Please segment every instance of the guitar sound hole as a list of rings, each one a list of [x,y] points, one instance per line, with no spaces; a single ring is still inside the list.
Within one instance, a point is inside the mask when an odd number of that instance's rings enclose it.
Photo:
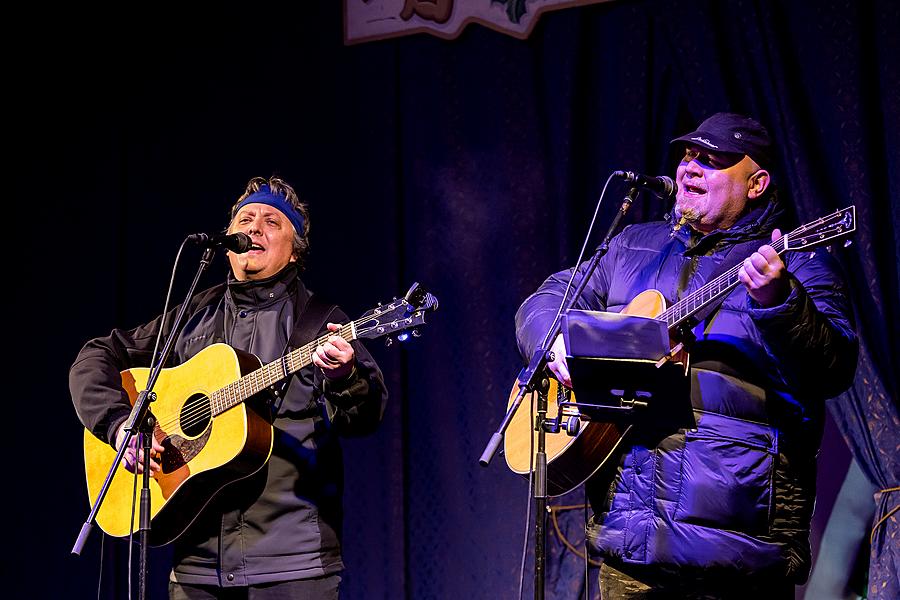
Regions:
[[[196,437],[203,433],[207,428],[211,418],[211,413],[209,400],[207,396],[200,394],[195,394],[188,399],[183,406],[180,416],[181,429],[186,437]]]

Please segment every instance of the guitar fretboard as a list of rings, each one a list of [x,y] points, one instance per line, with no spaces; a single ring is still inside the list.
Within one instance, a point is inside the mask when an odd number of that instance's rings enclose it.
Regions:
[[[344,325],[337,331],[331,332],[314,340],[278,359],[269,363],[210,394],[209,399],[212,415],[216,416],[280,381],[288,376],[312,363],[312,357],[317,347],[324,344],[330,336],[337,335],[349,342],[357,338],[357,322],[353,321]]]
[[[738,273],[743,261],[688,295],[661,313],[656,319],[665,321],[670,329],[675,328],[712,302],[730,293],[739,284]],[[785,243],[788,238],[788,234],[769,244],[774,248],[779,255],[786,251]]]

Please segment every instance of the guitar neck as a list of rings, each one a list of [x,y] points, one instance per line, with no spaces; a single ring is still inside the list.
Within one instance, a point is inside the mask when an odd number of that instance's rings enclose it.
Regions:
[[[294,373],[312,364],[312,357],[317,347],[324,344],[330,336],[336,335],[341,337],[348,342],[357,339],[357,325],[356,321],[351,321],[340,328],[306,344],[282,357],[263,366],[249,374],[214,392],[209,397],[213,416],[218,415]]]
[[[401,341],[410,335],[416,338],[419,334],[417,327],[425,323],[425,313],[438,309],[438,300],[416,282],[402,299],[396,298],[391,302],[369,310],[360,318],[342,325],[335,331],[331,331],[282,357],[265,365],[216,391],[209,395],[210,406],[213,417],[220,414],[296,372],[310,365],[316,348],[326,343],[329,337],[338,336],[349,342],[358,339],[374,339],[385,337],[391,342],[395,337]]]
[[[849,235],[856,229],[855,206],[850,206],[806,224],[770,243],[779,255],[789,251],[810,249]],[[670,330],[680,325],[710,304],[731,292],[739,284],[738,273],[742,262],[704,285],[661,313],[656,319],[666,321]]]
[[[666,322],[670,330],[677,327],[699,312],[708,305],[729,294],[739,284],[738,273],[742,262],[727,271],[688,295],[664,311],[656,318]],[[780,255],[789,250],[784,244],[788,236],[783,236],[770,244],[776,251]]]

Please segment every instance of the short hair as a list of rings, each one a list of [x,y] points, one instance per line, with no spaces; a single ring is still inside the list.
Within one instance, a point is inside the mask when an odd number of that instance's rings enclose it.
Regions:
[[[231,207],[229,229],[233,222],[241,202],[254,193],[258,192],[262,186],[267,185],[273,193],[284,196],[289,204],[293,206],[303,218],[303,231],[295,231],[292,246],[292,254],[296,261],[297,268],[302,272],[305,266],[306,258],[309,252],[309,241],[308,237],[310,226],[309,215],[307,205],[301,202],[293,187],[280,178],[273,176],[267,179],[262,177],[253,177],[247,184],[244,192]]]

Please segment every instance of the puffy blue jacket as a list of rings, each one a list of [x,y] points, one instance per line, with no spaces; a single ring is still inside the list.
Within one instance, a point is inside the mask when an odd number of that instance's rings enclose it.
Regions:
[[[611,484],[590,482],[588,489],[596,513],[587,533],[601,554],[622,562],[749,573],[765,572],[803,582],[810,567],[809,528],[815,497],[815,462],[822,435],[825,399],[843,391],[851,384],[858,356],[851,306],[834,263],[827,251],[784,254],[792,290],[783,305],[763,309],[755,304],[740,284],[713,314],[693,329],[696,339],[691,348],[691,398],[696,426],[653,437],[636,436],[624,448]],[[609,251],[601,260],[576,308],[619,311],[642,290],[656,288],[672,303],[706,283],[730,249],[745,242],[768,243],[780,213],[776,200],[747,214],[734,227],[702,236],[687,227],[673,234],[671,225],[661,222],[629,226],[611,242]],[[516,319],[520,352],[529,358],[551,323],[572,270],[567,270],[550,276],[520,307]]]

